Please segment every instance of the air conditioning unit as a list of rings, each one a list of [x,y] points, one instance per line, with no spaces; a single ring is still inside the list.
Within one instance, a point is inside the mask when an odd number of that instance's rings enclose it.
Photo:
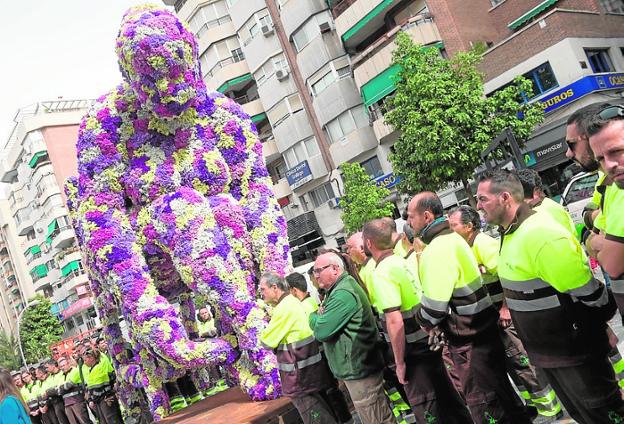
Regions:
[[[338,207],[339,205],[336,199],[329,199],[329,201],[327,203],[331,209],[334,209]]]
[[[266,37],[274,33],[274,29],[273,26],[269,25],[262,25],[261,30],[262,34]]]
[[[323,22],[319,24],[319,29],[321,33],[331,32],[331,27],[329,23],[327,22]]]
[[[280,69],[275,72],[276,78],[280,81],[287,79],[289,74],[288,70],[282,69]]]
[[[36,224],[34,225],[36,232],[41,233],[43,233],[44,229],[40,224]]]

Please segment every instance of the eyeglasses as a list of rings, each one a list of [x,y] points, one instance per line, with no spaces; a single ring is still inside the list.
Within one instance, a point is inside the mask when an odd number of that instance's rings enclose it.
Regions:
[[[333,265],[331,264],[329,264],[320,268],[315,268],[313,269],[313,273],[318,276],[322,271],[331,266]]]
[[[606,121],[616,118],[624,118],[624,106],[620,105],[616,105],[614,106],[608,107],[597,114],[601,120]]]

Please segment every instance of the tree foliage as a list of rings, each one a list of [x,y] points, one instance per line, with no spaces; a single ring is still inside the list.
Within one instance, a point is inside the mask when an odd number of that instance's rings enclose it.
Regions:
[[[0,332],[0,367],[5,368],[11,370],[17,370],[21,367],[21,362],[18,347],[18,343],[15,336],[12,334],[8,335],[1,331]]]
[[[343,173],[344,189],[344,195],[340,200],[340,205],[343,210],[341,217],[347,233],[353,233],[361,229],[364,223],[377,218],[392,216],[394,205],[390,202],[385,200],[390,193],[388,189],[377,186],[361,166],[357,163],[345,163],[340,166]]]
[[[50,356],[49,346],[61,340],[61,336],[63,333],[63,327],[59,319],[51,313],[51,304],[49,300],[39,295],[35,298],[39,303],[28,307],[24,313],[20,323],[20,335],[25,357],[28,363],[35,363]]]
[[[424,48],[414,43],[405,33],[399,33],[396,39],[397,47],[393,55],[393,63],[399,65],[395,96],[389,100],[389,110],[385,115],[385,122],[401,132],[395,146],[395,153],[390,157],[395,173],[401,177],[400,190],[409,194],[424,190],[437,191],[452,182],[462,181],[470,195],[467,183],[482,160],[479,155],[491,141],[507,127],[511,127],[519,143],[523,143],[543,117],[543,110],[539,104],[529,104],[519,100],[524,96],[531,97],[532,85],[530,81],[521,77],[504,89],[498,91],[489,97],[484,96],[483,77],[477,68],[481,59],[477,52],[459,52],[451,59],[442,58],[437,48]]]

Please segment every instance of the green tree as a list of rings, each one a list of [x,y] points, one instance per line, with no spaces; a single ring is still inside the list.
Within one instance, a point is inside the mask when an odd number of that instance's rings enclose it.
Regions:
[[[20,325],[20,335],[25,357],[28,363],[35,363],[50,356],[50,351],[49,346],[61,340],[61,336],[63,333],[63,327],[59,319],[51,313],[51,304],[49,300],[39,295],[28,303],[32,303],[35,299],[38,303],[28,307],[24,313]]]
[[[393,55],[393,63],[399,67],[396,83],[396,93],[389,101],[385,121],[401,133],[395,145],[395,154],[390,156],[395,173],[401,177],[400,190],[410,194],[424,190],[436,191],[455,181],[461,180],[472,202],[473,198],[468,182],[481,162],[480,153],[505,127],[511,127],[519,143],[523,143],[543,117],[543,111],[539,104],[522,102],[522,96],[531,97],[532,83],[521,76],[512,84],[488,97],[484,97],[483,76],[477,68],[482,58],[475,52],[460,52],[450,59],[444,59],[437,48],[425,48],[416,44],[404,33],[399,33],[396,39],[397,47]]]
[[[8,335],[0,330],[0,367],[5,368],[11,370],[16,370],[20,368],[21,362],[18,348],[18,344],[16,338],[13,334]]]
[[[390,193],[388,189],[377,186],[358,163],[343,163],[341,169],[343,174],[344,188],[344,195],[340,200],[340,207],[343,209],[341,217],[347,233],[353,233],[362,228],[363,224],[373,219],[384,217],[392,216],[394,205],[385,199]]]

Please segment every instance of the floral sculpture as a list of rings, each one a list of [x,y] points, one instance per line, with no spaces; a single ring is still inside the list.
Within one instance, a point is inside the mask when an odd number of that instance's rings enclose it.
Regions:
[[[136,387],[144,387],[153,416],[157,420],[169,414],[169,404],[162,382],[175,380],[189,371],[201,386],[203,368],[215,364],[221,365],[254,401],[279,397],[280,387],[274,354],[262,348],[257,338],[267,323],[266,313],[257,300],[255,288],[258,272],[273,271],[283,275],[290,266],[285,220],[274,196],[255,126],[238,104],[223,95],[206,91],[198,61],[198,44],[191,31],[170,12],[150,4],[129,9],[124,15],[115,46],[124,83],[99,99],[81,123],[77,147],[79,179],[67,182],[68,203],[95,297],[97,310],[104,322],[106,338],[117,369],[121,400],[131,416],[139,410]],[[221,319],[223,338],[205,340],[197,339],[193,294],[209,296]],[[118,320],[121,315],[128,323],[131,349],[125,347]]]

